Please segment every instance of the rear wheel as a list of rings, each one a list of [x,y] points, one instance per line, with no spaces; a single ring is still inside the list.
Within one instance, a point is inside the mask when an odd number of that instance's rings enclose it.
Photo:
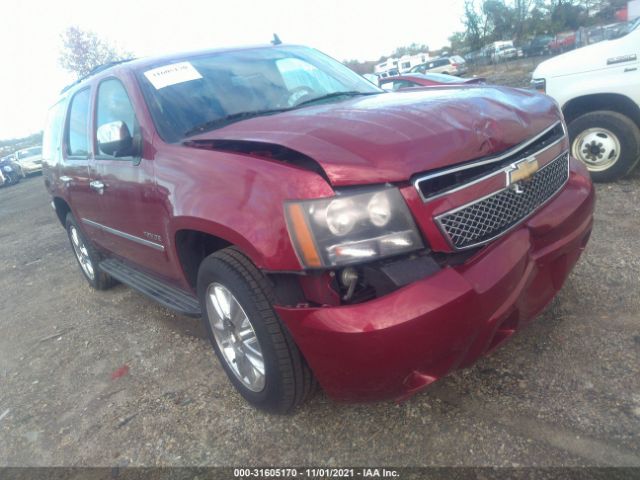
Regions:
[[[568,127],[571,143],[571,151],[573,156],[583,162],[587,167],[594,181],[613,181],[629,173],[636,165],[640,159],[640,129],[631,119],[619,113],[610,111],[594,111],[581,116],[572,121]]]
[[[248,258],[231,246],[216,253],[203,260],[198,273],[198,295],[202,306],[203,318],[212,346],[231,382],[244,398],[255,407],[272,412],[286,413],[307,399],[314,389],[314,380],[310,370],[288,331],[278,317],[272,306],[274,298],[272,290],[267,280]]]
[[[66,227],[71,246],[74,252],[76,259],[85,278],[92,287],[97,290],[104,290],[109,288],[116,283],[112,277],[98,269],[99,255],[80,230],[72,214],[68,213],[66,219]]]

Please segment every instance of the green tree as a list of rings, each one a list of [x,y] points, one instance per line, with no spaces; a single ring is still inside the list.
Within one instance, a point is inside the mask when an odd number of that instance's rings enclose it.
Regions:
[[[424,44],[413,43],[409,45],[396,48],[391,55],[393,57],[400,57],[404,55],[413,55],[429,51],[429,47]]]
[[[466,45],[472,50],[478,50],[484,45],[486,19],[482,13],[476,7],[475,0],[465,0],[463,22],[466,28],[464,36]]]
[[[514,32],[514,10],[505,4],[505,0],[485,0],[482,6],[482,10],[486,19],[486,28],[485,41],[512,39]]]
[[[103,39],[99,38],[95,33],[81,29],[77,26],[71,26],[64,31],[61,35],[62,43],[62,47],[60,51],[59,62],[62,67],[74,74],[79,78],[86,76],[97,66],[107,63],[126,59],[132,57],[131,53],[120,51]]]

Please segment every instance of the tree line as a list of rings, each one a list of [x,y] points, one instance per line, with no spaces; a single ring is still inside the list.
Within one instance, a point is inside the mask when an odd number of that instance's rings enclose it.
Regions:
[[[627,0],[465,0],[463,20],[465,31],[455,33],[449,38],[453,51],[470,51],[477,50],[494,41],[505,40],[513,40],[520,43],[529,38],[539,35],[554,35],[563,31],[576,30],[580,27],[606,23],[616,22],[616,12],[627,5]]]

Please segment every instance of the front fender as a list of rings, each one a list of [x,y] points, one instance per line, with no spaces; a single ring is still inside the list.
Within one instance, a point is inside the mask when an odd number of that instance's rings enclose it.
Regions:
[[[166,237],[174,243],[170,246],[175,251],[175,236],[178,231],[186,229],[200,231],[220,238],[238,247],[248,255],[257,267],[262,269],[296,271],[302,269],[291,243],[285,221],[283,207],[285,200],[325,197],[334,195],[333,190],[323,178],[316,173],[276,161],[244,155],[176,146],[167,146],[164,154],[155,158],[155,168],[158,190],[169,212]]]

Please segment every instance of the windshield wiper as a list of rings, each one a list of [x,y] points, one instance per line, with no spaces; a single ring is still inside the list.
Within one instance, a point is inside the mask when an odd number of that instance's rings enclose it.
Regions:
[[[349,91],[342,91],[340,92],[335,92],[320,96],[298,103],[294,108],[302,106],[324,100],[342,96],[356,96],[377,94],[382,92],[371,92]]]
[[[279,113],[290,110],[289,108],[282,108],[280,109],[274,109],[253,111],[239,112],[205,122],[194,127],[186,131],[183,136],[186,137],[192,136],[207,131],[227,125],[234,122],[260,116]]]

